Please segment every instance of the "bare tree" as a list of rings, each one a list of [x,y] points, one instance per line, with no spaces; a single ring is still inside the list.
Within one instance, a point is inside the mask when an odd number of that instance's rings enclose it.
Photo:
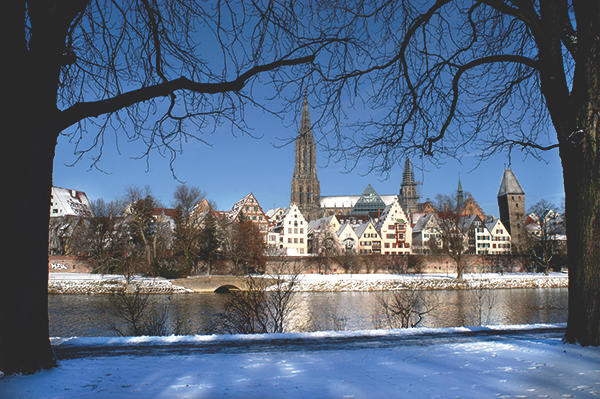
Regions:
[[[299,269],[285,260],[279,265],[263,276],[256,276],[248,275],[245,279],[245,286],[243,290],[230,292],[225,304],[224,311],[219,318],[220,330],[229,333],[240,333],[244,334],[261,333],[278,333],[285,332],[290,315],[294,310],[293,300],[299,276]]]
[[[378,296],[378,304],[383,316],[383,323],[388,328],[409,328],[416,327],[422,322],[426,315],[433,311],[437,305],[437,300],[432,296],[427,297],[426,293],[422,290],[416,289],[410,289],[408,290],[396,291]]]
[[[540,200],[530,208],[529,214],[536,219],[535,223],[536,227],[532,231],[528,231],[527,240],[528,253],[537,267],[537,269],[547,275],[549,271],[552,261],[559,249],[556,235],[560,233],[561,229],[559,216],[556,211],[557,207],[553,204],[544,200]]]
[[[10,78],[10,101],[6,109],[10,125],[20,126],[2,158],[4,170],[14,170],[6,184],[19,193],[22,199],[7,222],[15,228],[7,243],[14,255],[6,264],[21,265],[3,268],[7,289],[2,291],[2,303],[19,303],[19,306],[6,306],[0,319],[0,368],[6,373],[34,371],[54,364],[48,333],[47,300],[47,259],[50,192],[55,148],[61,133],[75,145],[75,159],[92,159],[92,167],[98,167],[103,151],[109,143],[136,142],[142,146],[138,155],[148,161],[152,153],[159,153],[172,161],[189,140],[204,141],[202,134],[209,133],[226,122],[236,131],[245,131],[243,104],[253,104],[262,109],[252,90],[259,75],[270,73],[268,83],[301,82],[306,73],[303,66],[314,61],[317,53],[332,37],[311,36],[296,15],[307,15],[302,5],[291,7],[271,1],[245,3],[190,1],[97,1],[77,0],[40,2],[27,0],[10,9],[10,37],[21,38],[5,57],[11,60],[7,74]]]
[[[109,308],[117,322],[112,322],[111,327],[119,336],[140,336],[144,335],[151,336],[179,335],[188,332],[186,324],[181,314],[172,314],[170,307],[168,303],[160,303],[150,294],[142,292],[138,285],[132,284],[127,286],[125,290],[120,290],[109,295],[108,300]],[[174,321],[170,319],[174,317]]]
[[[436,209],[438,209],[437,218],[437,229],[438,235],[434,238],[430,238],[429,243],[430,250],[435,253],[436,249],[441,253],[446,254],[453,259],[456,265],[457,273],[457,279],[462,280],[466,265],[464,259],[468,251],[468,236],[471,226],[469,222],[469,218],[462,215],[461,210],[455,200],[448,197],[438,196]]]
[[[483,161],[498,150],[521,151],[536,157],[544,151],[558,151],[561,159],[565,189],[569,267],[569,311],[566,339],[586,345],[600,345],[600,251],[594,238],[600,228],[600,78],[600,2],[584,0],[480,0],[465,2],[456,0],[406,1],[357,1],[328,3],[328,16],[340,36],[349,39],[340,42],[327,63],[318,63],[314,81],[327,81],[314,92],[325,116],[333,115],[337,122],[337,135],[330,143],[335,155],[355,166],[357,157],[370,160],[370,171],[386,172],[406,155],[445,156],[456,157],[478,151]],[[365,118],[350,122],[355,134],[348,138],[341,134],[349,125],[340,123],[350,114],[341,109],[350,101],[369,108]],[[319,23],[314,24],[328,31],[333,26]]]
[[[185,185],[179,185],[174,194],[176,213],[175,219],[174,240],[174,255],[180,265],[179,269],[185,274],[189,274],[196,269],[199,256],[198,252],[201,244],[201,221],[194,212],[194,208],[197,202],[205,197],[205,194],[200,191],[197,187],[189,187]]]

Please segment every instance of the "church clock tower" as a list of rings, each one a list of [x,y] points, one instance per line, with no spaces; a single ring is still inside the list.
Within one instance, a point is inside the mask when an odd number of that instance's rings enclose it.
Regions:
[[[308,220],[314,220],[320,216],[320,186],[316,171],[316,147],[312,132],[312,128],[310,123],[307,97],[305,92],[303,104],[301,122],[299,134],[295,142],[295,166],[291,186],[291,197],[290,204],[296,204],[304,216]]]

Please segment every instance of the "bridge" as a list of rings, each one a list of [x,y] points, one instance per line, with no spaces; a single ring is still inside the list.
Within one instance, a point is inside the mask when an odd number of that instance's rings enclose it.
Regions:
[[[199,293],[222,293],[232,291],[243,290],[247,290],[247,279],[245,276],[223,275],[205,275],[201,276],[193,276],[186,278],[172,280],[173,284],[187,288]],[[267,277],[266,280],[270,280]]]

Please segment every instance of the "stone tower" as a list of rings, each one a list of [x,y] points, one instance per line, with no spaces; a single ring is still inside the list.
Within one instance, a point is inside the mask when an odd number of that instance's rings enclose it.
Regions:
[[[406,213],[414,214],[417,210],[419,198],[417,191],[417,184],[414,179],[414,175],[411,164],[409,158],[406,158],[402,181],[399,196],[399,202],[403,209]]]
[[[309,113],[307,97],[305,92],[303,104],[301,121],[299,134],[295,142],[295,164],[291,187],[291,197],[290,204],[296,204],[303,215],[308,220],[314,220],[320,216],[320,185],[317,177],[316,164],[316,148],[309,117]]]
[[[499,209],[500,219],[511,235],[512,249],[513,254],[521,251],[525,243],[526,235],[525,226],[526,222],[525,201],[525,194],[511,169],[505,169],[497,196]]]

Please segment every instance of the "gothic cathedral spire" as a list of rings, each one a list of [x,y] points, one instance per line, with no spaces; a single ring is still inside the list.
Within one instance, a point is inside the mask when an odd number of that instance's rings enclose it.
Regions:
[[[317,177],[316,166],[316,148],[309,116],[309,109],[306,92],[305,91],[299,134],[295,142],[295,164],[291,187],[291,197],[290,204],[296,204],[307,220],[312,220],[319,217],[320,205],[320,185]]]

